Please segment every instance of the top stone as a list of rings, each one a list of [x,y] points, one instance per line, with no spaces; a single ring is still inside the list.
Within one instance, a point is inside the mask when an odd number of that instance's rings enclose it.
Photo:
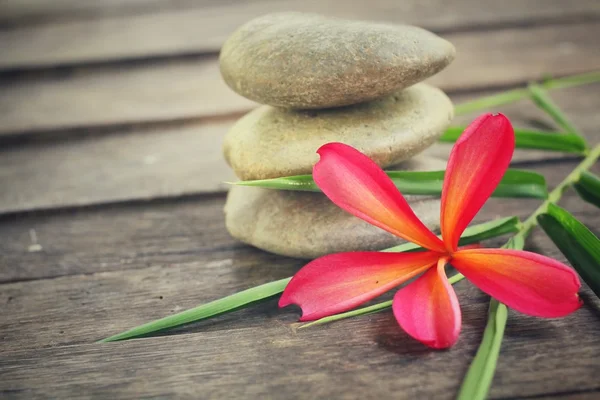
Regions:
[[[313,14],[288,12],[265,15],[250,21],[235,31],[224,44],[220,56],[220,69],[225,82],[237,93],[260,103],[279,107],[306,109],[335,107],[354,104],[382,97],[426,79],[445,68],[454,58],[455,50],[452,44],[432,33],[417,27],[405,25],[394,25],[329,18]]]

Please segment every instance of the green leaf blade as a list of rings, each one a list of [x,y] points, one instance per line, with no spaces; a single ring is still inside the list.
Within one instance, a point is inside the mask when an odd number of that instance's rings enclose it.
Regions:
[[[465,377],[461,386],[457,399],[460,400],[485,400],[491,386],[497,363],[503,338],[508,316],[508,310],[506,306],[494,299],[491,299],[488,314],[488,320],[482,341]],[[524,246],[524,239],[522,235],[517,234],[508,241],[503,247],[518,250],[522,250]]]
[[[513,103],[527,97],[528,93],[526,89],[516,89],[477,99],[459,104],[456,105],[454,110],[456,116],[492,108],[507,104]]]
[[[528,198],[535,198],[544,199],[548,197],[548,192],[545,177],[538,173],[530,171],[512,169],[508,169],[505,174],[502,180],[492,195],[495,197]]]
[[[488,321],[484,333],[482,342],[461,386],[458,396],[458,400],[483,400],[487,397],[493,378],[500,350],[508,315],[507,307],[493,298],[490,303],[488,315]]]
[[[517,197],[544,198],[548,195],[544,176],[534,172],[509,169],[492,196],[499,197]],[[389,171],[385,172],[403,194],[441,196],[445,171]],[[300,191],[312,191],[316,192],[321,191],[313,180],[312,175],[301,175],[287,177],[259,180],[234,182],[235,185],[257,187],[269,189]]]
[[[573,185],[575,189],[581,198],[587,202],[596,206],[596,207],[600,207],[600,177],[587,171],[583,171],[578,181]]]
[[[595,83],[600,82],[600,71],[593,71],[580,74],[572,75],[556,79],[548,79],[542,82],[541,86],[549,90],[556,89],[560,89],[583,85]]]
[[[586,141],[578,135],[572,133],[562,134],[515,128],[515,147],[521,149],[533,149],[583,155],[588,151],[588,147]],[[455,142],[465,129],[465,127],[449,127],[439,141],[451,143]]]
[[[572,133],[580,135],[579,131],[560,109],[552,100],[549,96],[545,88],[536,84],[529,85],[529,90],[532,101],[541,109],[547,113],[562,129],[569,133]]]
[[[296,176],[292,176],[268,179],[243,181],[231,182],[231,184],[239,186],[259,187],[260,188],[281,190],[302,191],[319,192],[320,190],[314,181],[312,175],[298,175]]]
[[[542,214],[537,217],[538,222],[545,232],[574,267],[578,273],[598,297],[600,297],[600,240],[587,227],[568,212],[562,208],[553,204],[549,204],[547,213]]]
[[[462,103],[455,106],[455,115],[461,115],[473,112],[492,109],[499,106],[516,102],[527,97],[529,93],[527,89],[514,89],[501,93],[492,95]],[[600,82],[600,70],[591,72],[554,79],[548,79],[539,84],[544,88],[549,90],[566,88]]]
[[[257,286],[234,294],[164,318],[147,323],[126,331],[101,340],[100,342],[110,342],[136,338],[157,332],[213,317],[236,310],[254,303],[272,298],[282,292],[291,278],[286,278],[280,280]]]

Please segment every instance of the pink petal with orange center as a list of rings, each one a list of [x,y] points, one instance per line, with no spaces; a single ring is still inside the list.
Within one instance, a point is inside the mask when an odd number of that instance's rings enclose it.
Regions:
[[[340,143],[330,143],[321,147],[318,151],[321,157],[320,161],[314,166],[313,177],[316,183],[325,194],[338,206],[348,212],[362,219],[395,235],[435,251],[446,251],[443,242],[435,235],[419,220],[394,184],[381,168],[365,155],[350,146]]]
[[[452,265],[474,284],[488,294],[509,307],[528,315],[551,318],[564,316],[578,309],[581,305],[581,301],[577,293],[581,285],[579,279],[573,269],[553,259],[534,253],[523,251],[504,249],[476,249],[459,251],[453,254]]]
[[[447,260],[443,258],[438,261],[437,268],[431,268],[414,282],[399,290],[393,300],[393,312],[400,326],[412,337],[433,348],[441,349],[450,347],[456,343],[461,329],[461,313],[458,301],[454,290],[448,281],[444,267]]]
[[[317,259],[304,266],[292,279],[285,289],[279,301],[279,306],[283,307],[294,303],[301,307],[303,314],[300,320],[305,321],[317,319],[351,309],[390,290],[434,265],[440,255],[431,252],[392,253],[374,252],[350,252],[328,255]]]
[[[502,114],[487,114],[478,118],[468,126],[453,147],[449,159],[444,179],[441,204],[441,230],[445,245],[448,251],[455,251],[460,237],[465,229],[493,192],[501,180],[511,160],[515,145],[514,132],[509,120]]]

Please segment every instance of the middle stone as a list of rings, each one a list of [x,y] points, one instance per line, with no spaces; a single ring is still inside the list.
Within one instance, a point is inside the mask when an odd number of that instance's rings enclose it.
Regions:
[[[264,106],[257,108],[240,119],[225,136],[223,148],[225,159],[241,180],[254,180],[306,174],[311,174],[313,165],[318,161],[317,149],[324,144],[331,142],[342,142],[356,148],[371,158],[382,168],[395,165],[416,155],[434,143],[447,128],[453,116],[453,105],[447,96],[439,89],[421,83],[378,100],[334,109],[298,111]]]

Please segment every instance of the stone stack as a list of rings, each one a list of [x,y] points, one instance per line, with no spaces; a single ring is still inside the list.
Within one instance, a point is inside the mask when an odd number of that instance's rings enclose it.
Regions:
[[[416,156],[434,143],[448,126],[453,116],[453,106],[447,96],[438,89],[420,82],[442,70],[454,59],[455,50],[451,43],[418,27],[342,20],[304,13],[276,13],[252,20],[235,31],[223,46],[220,57],[221,72],[226,83],[236,92],[263,105],[241,118],[227,134],[224,143],[224,157],[241,180],[265,179],[312,173],[312,167],[318,160],[317,149],[327,142],[342,142],[356,147],[385,169],[424,170],[444,169],[443,161]],[[300,258],[314,258],[328,253],[356,250],[378,250],[400,243],[399,239],[337,208],[321,193],[294,192],[234,186],[229,192],[225,209],[227,230],[237,239],[273,253]],[[437,199],[406,196],[414,210],[431,229],[435,229],[439,220],[439,203]]]

